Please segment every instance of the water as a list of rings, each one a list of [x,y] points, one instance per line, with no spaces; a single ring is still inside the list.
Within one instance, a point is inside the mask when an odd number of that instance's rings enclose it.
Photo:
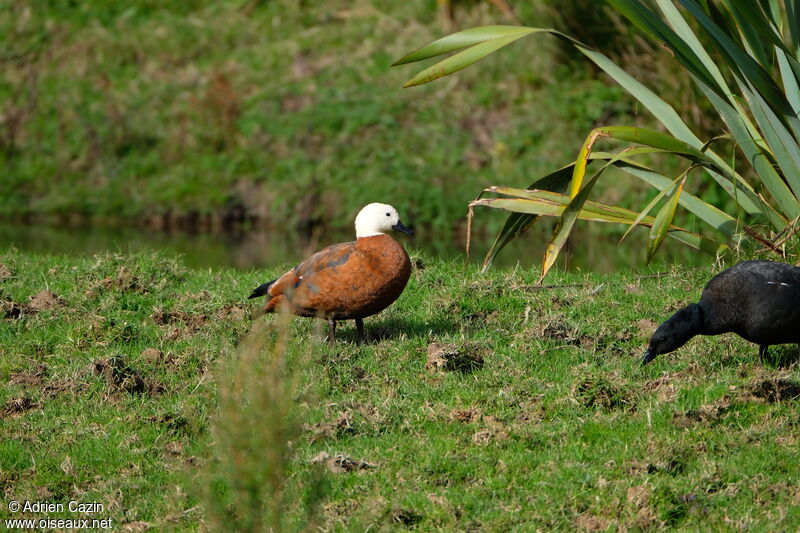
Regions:
[[[352,240],[352,233],[325,233],[309,239],[291,231],[263,230],[236,233],[202,234],[159,231],[136,227],[72,227],[0,223],[0,253],[11,246],[23,251],[76,255],[90,255],[109,251],[127,254],[140,251],[159,250],[180,256],[187,266],[199,268],[231,267],[246,270],[297,262],[311,253],[333,243]],[[559,258],[558,267],[572,271],[608,272],[621,268],[643,268],[647,233],[641,230],[635,232],[619,247],[618,237],[597,235],[591,226],[577,227],[567,247]],[[396,236],[408,249],[421,251],[430,256],[458,260],[465,259],[465,232],[433,233],[419,227],[415,237]],[[551,227],[541,226],[533,229],[502,251],[495,263],[499,267],[517,265],[538,270]],[[678,263],[688,266],[708,264],[712,258],[668,239],[654,261],[656,265]],[[494,239],[494,235],[474,235],[471,260],[478,264]]]

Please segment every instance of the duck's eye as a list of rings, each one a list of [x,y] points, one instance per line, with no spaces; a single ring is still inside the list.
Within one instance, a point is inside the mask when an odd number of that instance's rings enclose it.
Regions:
[[[390,214],[390,213],[387,212],[386,215],[388,217],[392,216]]]

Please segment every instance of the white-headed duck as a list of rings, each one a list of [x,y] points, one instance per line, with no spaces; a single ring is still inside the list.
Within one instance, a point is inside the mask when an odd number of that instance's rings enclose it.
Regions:
[[[386,308],[400,296],[410,278],[411,264],[408,255],[402,246],[385,232],[391,230],[413,235],[413,231],[402,223],[395,208],[387,204],[371,203],[362,208],[355,219],[356,241],[332,245],[313,255],[275,280],[262,284],[253,291],[249,298],[266,296],[266,303],[253,314],[254,318],[277,310],[286,303],[291,311],[298,316],[325,318],[329,324],[329,341],[334,342],[336,321],[355,319],[358,341],[363,338],[363,318],[376,314]]]

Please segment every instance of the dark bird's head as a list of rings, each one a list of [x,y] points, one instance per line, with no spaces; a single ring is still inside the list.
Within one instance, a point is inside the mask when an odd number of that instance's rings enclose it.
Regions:
[[[646,364],[653,360],[657,355],[671,352],[682,346],[694,336],[700,333],[702,329],[703,319],[702,308],[696,304],[692,304],[679,310],[659,327],[651,337],[645,356],[642,360],[642,364]]]

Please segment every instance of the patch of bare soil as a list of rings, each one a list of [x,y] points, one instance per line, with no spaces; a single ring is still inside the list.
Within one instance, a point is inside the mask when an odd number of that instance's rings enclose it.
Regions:
[[[39,404],[35,402],[28,396],[22,396],[9,399],[0,409],[0,419],[5,418],[12,418],[20,415],[26,411],[39,407]]]
[[[48,381],[49,370],[46,365],[33,363],[32,367],[27,370],[12,373],[9,380],[9,384],[19,385],[26,388],[31,388],[40,390],[42,394],[42,399],[50,397],[63,392],[70,392],[75,393],[83,391],[88,387],[87,383],[68,379],[56,381]]]
[[[485,428],[480,430],[473,435],[472,439],[475,444],[484,445],[494,441],[499,441],[507,439],[509,434],[505,425],[494,417],[490,415],[488,416],[484,415],[481,419],[481,423],[485,424]]]
[[[509,435],[507,426],[492,415],[485,415],[479,410],[475,408],[469,409],[457,409],[450,412],[449,417],[451,421],[467,424],[481,424],[485,426],[473,435],[472,439],[475,444],[483,445],[493,441],[505,440]]]
[[[355,429],[352,424],[353,416],[351,411],[345,411],[334,421],[315,424],[303,424],[303,430],[310,432],[312,442],[323,440],[329,438],[337,438],[349,434],[355,433]]]
[[[543,324],[536,333],[536,337],[555,341],[569,345],[581,345],[581,337],[577,328],[569,326],[563,322],[557,321],[548,321]]]
[[[0,264],[0,281],[13,276],[13,272],[4,264]]]
[[[638,280],[634,283],[633,283],[625,285],[624,290],[627,294],[638,294],[642,292],[640,280]]]
[[[465,318],[470,321],[476,322],[487,323],[491,323],[496,321],[499,316],[499,312],[496,310],[490,311],[492,312],[480,311],[469,314]]]
[[[657,323],[649,319],[643,318],[637,322],[637,328],[641,333],[649,338],[655,331],[658,327]]]
[[[222,307],[217,313],[217,318],[224,320],[228,319],[231,320],[240,321],[250,317],[250,312],[246,305],[240,304],[229,304]]]
[[[534,422],[540,422],[544,420],[546,416],[546,412],[544,407],[541,403],[541,400],[545,395],[539,395],[527,400],[518,403],[519,413],[517,417],[517,422],[521,424],[526,424]]]
[[[65,306],[66,302],[49,290],[43,290],[38,293],[30,297],[27,306],[31,311],[37,312]]]
[[[628,487],[626,497],[628,503],[635,511],[635,527],[646,530],[660,523],[658,516],[650,503],[652,492],[650,485],[644,483],[643,485]]]
[[[16,384],[26,386],[38,386],[42,384],[48,372],[48,370],[46,366],[42,364],[36,364],[33,368],[27,371],[16,372],[11,374],[9,380],[10,384]]]
[[[126,365],[121,356],[115,356],[108,359],[102,359],[94,362],[92,366],[95,374],[103,377],[105,381],[107,389],[114,392],[119,391],[130,393],[143,393],[148,389],[142,377],[137,371]]]
[[[402,524],[407,527],[413,526],[422,520],[424,516],[411,509],[397,508],[392,511],[392,519],[394,522]]]
[[[37,312],[52,309],[63,307],[67,305],[65,301],[48,290],[43,290],[36,294],[31,296],[27,303],[20,303],[9,300],[0,300],[0,313],[4,318],[17,319],[26,314],[33,314]]]
[[[464,373],[470,373],[482,368],[484,364],[484,359],[477,346],[468,346],[458,347],[452,344],[432,343],[427,347],[427,359],[426,368],[430,371],[456,371]]]
[[[143,359],[150,363],[155,364],[159,364],[164,362],[164,355],[162,351],[156,348],[145,348],[140,354]]]
[[[84,391],[88,387],[88,383],[69,380],[53,381],[46,382],[42,388],[43,394],[48,397],[67,392],[74,394]]]
[[[579,380],[572,388],[572,394],[579,404],[591,408],[600,408],[604,410],[627,409],[632,409],[636,403],[632,391],[626,390],[621,386],[613,383],[604,377],[596,377],[590,376]]]
[[[577,530],[589,532],[604,531],[608,529],[610,525],[609,521],[606,519],[587,512],[578,516],[574,521],[574,525]]]
[[[794,381],[781,377],[777,376],[775,377],[759,378],[746,385],[743,390],[743,397],[769,403],[792,400],[796,398],[800,397],[800,384]]]
[[[181,311],[165,311],[161,309],[156,309],[151,317],[156,324],[161,325],[166,325],[180,323],[193,327],[200,328],[207,322],[208,318],[205,314],[192,313],[188,313]]]
[[[684,412],[676,412],[673,416],[673,423],[680,427],[688,427],[698,423],[714,423],[720,420],[730,408],[732,404],[732,400],[730,396],[726,395],[712,403],[702,405],[698,408]]]
[[[665,375],[647,382],[642,387],[645,392],[654,392],[659,403],[668,403],[675,400],[677,393],[677,388],[674,383],[675,379],[675,375],[671,374],[665,374]]]
[[[208,317],[204,314],[194,313],[188,313],[181,311],[165,311],[159,308],[154,311],[151,317],[155,323],[161,326],[171,326],[167,334],[167,340],[176,340],[180,338],[193,335],[202,329],[208,321]]]
[[[6,300],[2,300],[0,303],[0,314],[5,318],[13,319],[17,319],[23,314],[25,310],[24,306],[16,302]]]
[[[463,423],[471,423],[475,422],[480,421],[483,416],[480,410],[476,409],[467,409],[463,410],[452,410],[449,416],[451,420]]]
[[[342,454],[338,454],[331,456],[328,452],[322,451],[318,455],[311,459],[311,463],[316,464],[322,464],[326,466],[331,473],[347,473],[355,471],[365,470],[377,468],[377,464],[370,463],[364,460],[356,460]]]
[[[189,422],[185,417],[178,415],[168,414],[155,415],[146,418],[148,422],[161,426],[165,429],[174,434],[177,434],[185,431],[189,426]]]
[[[124,266],[120,266],[115,277],[107,277],[95,282],[91,283],[86,293],[87,297],[91,297],[98,289],[111,290],[116,290],[124,292],[135,292],[144,294],[150,291],[138,277]]]

